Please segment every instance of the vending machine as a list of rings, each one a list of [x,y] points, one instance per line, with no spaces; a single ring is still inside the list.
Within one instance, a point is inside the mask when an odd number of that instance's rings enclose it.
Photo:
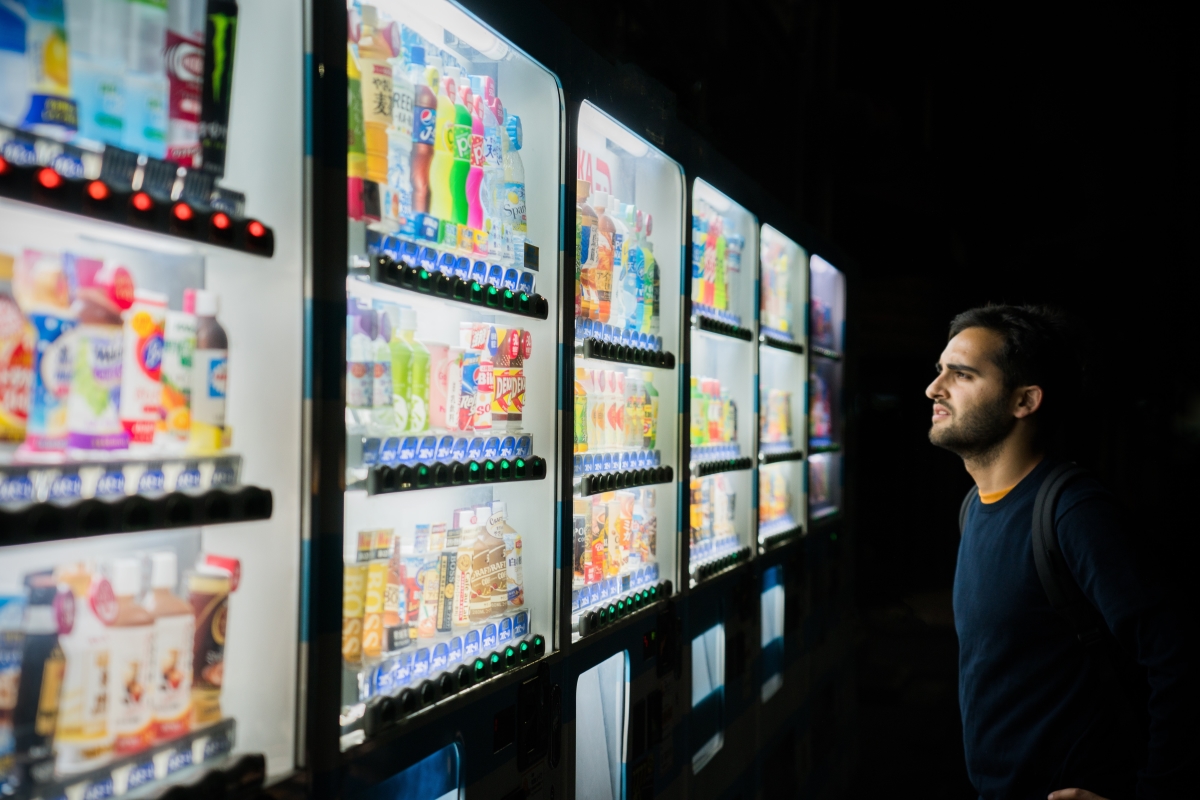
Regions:
[[[412,798],[413,781],[443,781],[446,792],[470,791],[473,796],[553,796],[557,754],[550,752],[551,706],[561,704],[553,678],[562,641],[557,631],[560,444],[564,435],[560,393],[563,365],[562,252],[563,99],[556,77],[517,46],[449,0],[382,0],[323,9],[323,19],[343,34],[339,51],[326,32],[317,46],[325,73],[345,82],[320,94],[316,114],[345,102],[340,156],[344,168],[317,197],[330,221],[319,278],[327,311],[318,338],[341,343],[341,352],[321,351],[322,373],[328,380],[339,365],[337,434],[327,406],[314,440],[342,442],[318,458],[338,461],[336,476],[328,464],[322,503],[342,513],[323,512],[320,551],[340,561],[340,591],[326,574],[321,614],[340,606],[340,656],[316,655],[318,672],[339,688],[337,755],[325,757],[317,784],[340,797]],[[330,134],[323,151],[335,159],[336,139]],[[340,315],[330,314],[340,283]]]
[[[759,249],[759,222],[751,212],[703,178],[692,180],[687,307],[690,311],[686,370],[688,434],[688,594],[685,626],[691,689],[688,715],[689,797],[723,798],[751,777],[756,747],[757,690],[752,667],[758,647],[758,612],[749,561],[757,553],[756,470],[759,445],[757,256]]]
[[[291,3],[109,3],[93,2],[4,4],[0,15],[0,796],[24,798],[89,798],[150,795],[243,797],[297,769],[301,568],[301,446],[304,346],[302,10]]]
[[[808,515],[811,525],[824,520],[832,520],[841,510],[843,481],[842,464],[843,428],[842,390],[843,384],[843,344],[845,333],[845,276],[819,254],[810,259],[809,335],[811,358],[809,363],[808,474]]]
[[[684,219],[684,176],[678,164],[591,99],[572,105],[576,163],[574,279],[573,462],[571,472],[571,590],[565,750],[573,754],[567,796],[613,800],[628,797],[680,796],[685,744],[676,730],[686,712],[679,615],[672,598],[683,556],[679,549],[681,442],[678,410],[680,406]]]

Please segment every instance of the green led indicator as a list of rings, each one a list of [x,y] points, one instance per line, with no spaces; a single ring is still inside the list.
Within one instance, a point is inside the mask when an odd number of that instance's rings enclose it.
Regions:
[[[500,659],[499,654],[493,653],[490,657],[491,662],[494,664],[499,663]]]
[[[518,458],[515,463],[516,463],[517,468],[522,468],[526,465],[523,459]]]
[[[523,641],[520,645],[520,648],[522,652],[528,651],[531,648],[528,642]]]
[[[541,646],[544,641],[543,637],[540,635],[536,635],[533,640],[534,646]]]
[[[488,288],[488,293],[492,295],[498,294],[499,289],[493,285]]]
[[[500,463],[501,469],[506,469],[506,470],[510,467],[510,463],[507,459],[503,459]]]
[[[429,278],[430,274],[426,269],[422,268],[419,273],[420,279],[425,280]]]
[[[506,289],[504,295],[506,299],[510,299],[514,296],[512,291]]]
[[[473,472],[477,472],[481,466],[476,462],[470,462],[469,469]]]
[[[476,672],[482,672],[486,667],[486,662],[482,659],[476,658],[474,665]]]
[[[616,607],[612,605],[611,604],[608,608],[608,612],[610,616],[610,617],[616,614]]]
[[[505,658],[510,659],[514,658],[517,652],[511,646],[505,649]]]

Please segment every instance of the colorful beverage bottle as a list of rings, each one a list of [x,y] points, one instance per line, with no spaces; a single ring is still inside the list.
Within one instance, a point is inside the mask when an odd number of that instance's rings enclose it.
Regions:
[[[124,0],[113,2],[66,3],[66,25],[70,51],[70,80],[72,92],[78,103],[78,132],[81,137],[90,141],[121,146],[125,98],[124,83],[129,47],[129,22],[130,4]],[[203,8],[201,8],[201,42],[203,38]],[[203,56],[201,44],[201,68]]]
[[[643,447],[648,450],[654,450],[657,446],[657,431],[659,407],[659,393],[653,383],[654,372],[647,370],[644,374],[643,388],[645,395],[643,410],[644,417],[643,428]]]
[[[475,231],[482,231],[484,224],[484,210],[481,194],[481,188],[484,177],[485,160],[484,151],[484,97],[474,94],[471,115],[471,130],[469,142],[470,152],[470,164],[466,184],[466,196],[468,207],[467,225]]]
[[[505,252],[505,243],[503,227],[504,175],[502,128],[505,113],[502,103],[494,94],[494,84],[491,78],[484,76],[482,80],[482,92],[484,96],[484,180],[481,195],[484,217],[484,229],[487,235],[487,249],[489,254],[499,256]]]
[[[372,345],[373,354],[372,413],[372,426],[377,433],[384,435],[396,431],[396,418],[393,402],[392,351],[390,345],[392,334],[391,320],[385,311],[379,310],[376,314],[376,323]]]
[[[168,4],[168,22],[165,57],[169,84],[167,147],[167,159],[189,168],[195,165],[200,155],[199,126],[204,66],[206,0],[170,0]]]
[[[456,79],[456,90],[454,111],[455,115],[452,131],[453,160],[450,178],[451,189],[453,198],[453,221],[460,225],[468,225],[469,211],[467,184],[471,166],[471,139],[473,123],[471,109],[474,105],[473,98],[469,83],[460,79]]]
[[[162,159],[166,154],[169,88],[164,57],[167,41],[168,10],[166,0],[131,0],[129,4],[129,55],[124,82],[125,99],[124,108],[126,118],[122,130],[122,145],[127,149]]]
[[[80,258],[75,263],[80,287],[78,291],[79,323],[75,365],[67,407],[68,448],[85,454],[95,451],[124,450],[128,445],[128,437],[120,419],[120,397],[123,354],[123,333],[121,313],[132,305],[134,298],[133,282],[125,268],[108,266],[87,276],[84,264],[90,269],[96,264]]]
[[[519,152],[523,146],[523,131],[520,118],[512,114],[507,114],[502,132],[504,177],[505,184],[503,198],[504,232],[507,254],[520,262],[524,257],[524,244],[527,237],[525,174],[522,159]]]
[[[185,310],[193,310],[197,319],[197,339],[193,361],[191,403],[191,425],[188,447],[189,453],[212,454],[220,451],[224,445],[228,362],[228,339],[225,331],[216,318],[220,305],[220,298],[214,291],[191,290],[192,308],[188,309],[188,296],[185,292]]]
[[[586,387],[587,377],[587,370],[583,368],[576,368],[575,373],[573,402],[574,414],[573,436],[574,452],[581,453],[588,451],[588,395]]]
[[[410,417],[409,410],[411,367],[413,348],[411,342],[415,325],[415,312],[410,308],[401,308],[398,317],[398,325],[388,345],[391,357],[392,398],[391,402],[397,431],[408,431]]]
[[[431,167],[435,154],[437,107],[437,96],[432,86],[436,85],[437,73],[432,67],[426,68],[420,63],[415,63],[411,69],[415,89],[411,160],[412,202],[413,211],[417,213],[430,213]],[[413,48],[414,63],[419,55],[423,61],[423,48]]]
[[[170,739],[186,733],[190,729],[192,669],[195,623],[193,608],[187,601],[175,594],[178,583],[177,556],[171,551],[152,554],[151,590],[146,597],[146,608],[153,618],[154,633],[150,691],[153,739],[160,740]]]
[[[123,362],[121,372],[120,417],[131,447],[143,447],[153,444],[157,426],[163,414],[161,377],[167,295],[138,288],[135,292],[135,303],[124,313],[123,344]]]
[[[34,346],[33,329],[10,292],[13,269],[13,259],[0,253],[0,440],[21,441],[25,435],[29,408]]]
[[[576,284],[581,295],[579,316],[590,319],[599,319],[599,299],[595,271],[598,233],[596,212],[588,202],[591,186],[588,181],[577,180],[577,233]]]
[[[430,164],[429,183],[431,197],[429,213],[440,220],[453,220],[454,202],[451,180],[451,174],[454,162],[454,127],[456,116],[454,100],[455,88],[454,80],[449,77],[439,78],[436,66],[427,71],[427,77],[432,72],[433,80],[437,82],[436,124],[433,157]]]
[[[348,93],[347,122],[347,176],[353,186],[357,180],[359,187],[366,173],[366,150],[362,100],[362,76],[353,51],[348,43],[347,48],[347,89]],[[352,190],[351,195],[351,216],[356,218],[361,217],[361,199]]]
[[[422,432],[429,429],[430,378],[430,352],[423,344],[415,339],[413,329],[402,330],[402,334],[412,350],[409,384],[410,392],[408,404],[409,412],[409,422],[408,431],[414,433]],[[415,326],[415,313],[413,321]]]
[[[113,706],[111,716],[114,754],[119,756],[138,752],[148,746],[152,739],[151,689],[154,683],[153,665],[154,617],[136,601],[141,592],[141,561],[133,558],[117,558],[112,563],[112,588],[116,598],[116,615],[108,627],[111,650],[108,668],[108,697]]]
[[[407,222],[412,213],[412,197],[413,189],[411,172],[413,140],[414,104],[416,88],[409,74],[409,70],[400,59],[392,59],[390,63],[392,75],[391,123],[387,129],[387,180],[385,188],[383,210],[385,217],[397,222]]]
[[[605,213],[608,205],[608,194],[604,192],[596,192],[593,198],[593,204],[596,210],[598,235],[597,246],[598,254],[595,275],[598,303],[598,318],[603,323],[610,323],[612,314],[613,261],[614,257],[613,240],[615,232],[615,227],[610,217]],[[611,324],[620,324],[618,320]]]

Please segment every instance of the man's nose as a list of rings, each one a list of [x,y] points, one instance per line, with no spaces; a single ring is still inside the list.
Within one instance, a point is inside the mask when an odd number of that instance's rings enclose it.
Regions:
[[[938,375],[929,385],[924,394],[930,399],[937,399],[945,395],[942,389],[942,375]]]

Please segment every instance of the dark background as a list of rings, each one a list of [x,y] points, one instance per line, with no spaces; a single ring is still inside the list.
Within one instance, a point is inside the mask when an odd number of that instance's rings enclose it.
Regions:
[[[925,798],[972,798],[962,762],[956,691],[956,648],[949,603],[957,543],[956,509],[969,481],[957,459],[926,444],[930,403],[922,396],[954,313],[988,301],[1054,303],[1073,313],[1088,332],[1095,356],[1090,407],[1078,459],[1097,470],[1137,516],[1137,534],[1153,544],[1182,604],[1182,558],[1197,527],[1190,506],[1200,472],[1200,316],[1197,307],[1198,123],[1196,25],[1185,4],[1101,3],[1084,6],[795,0],[612,0],[603,4],[542,0],[577,35],[613,64],[634,65],[676,93],[678,116],[800,217],[834,241],[853,259],[849,331],[853,373],[848,401],[854,443],[848,468],[858,502],[855,543],[861,633],[858,662],[861,762],[855,794],[866,797],[921,785]]]

